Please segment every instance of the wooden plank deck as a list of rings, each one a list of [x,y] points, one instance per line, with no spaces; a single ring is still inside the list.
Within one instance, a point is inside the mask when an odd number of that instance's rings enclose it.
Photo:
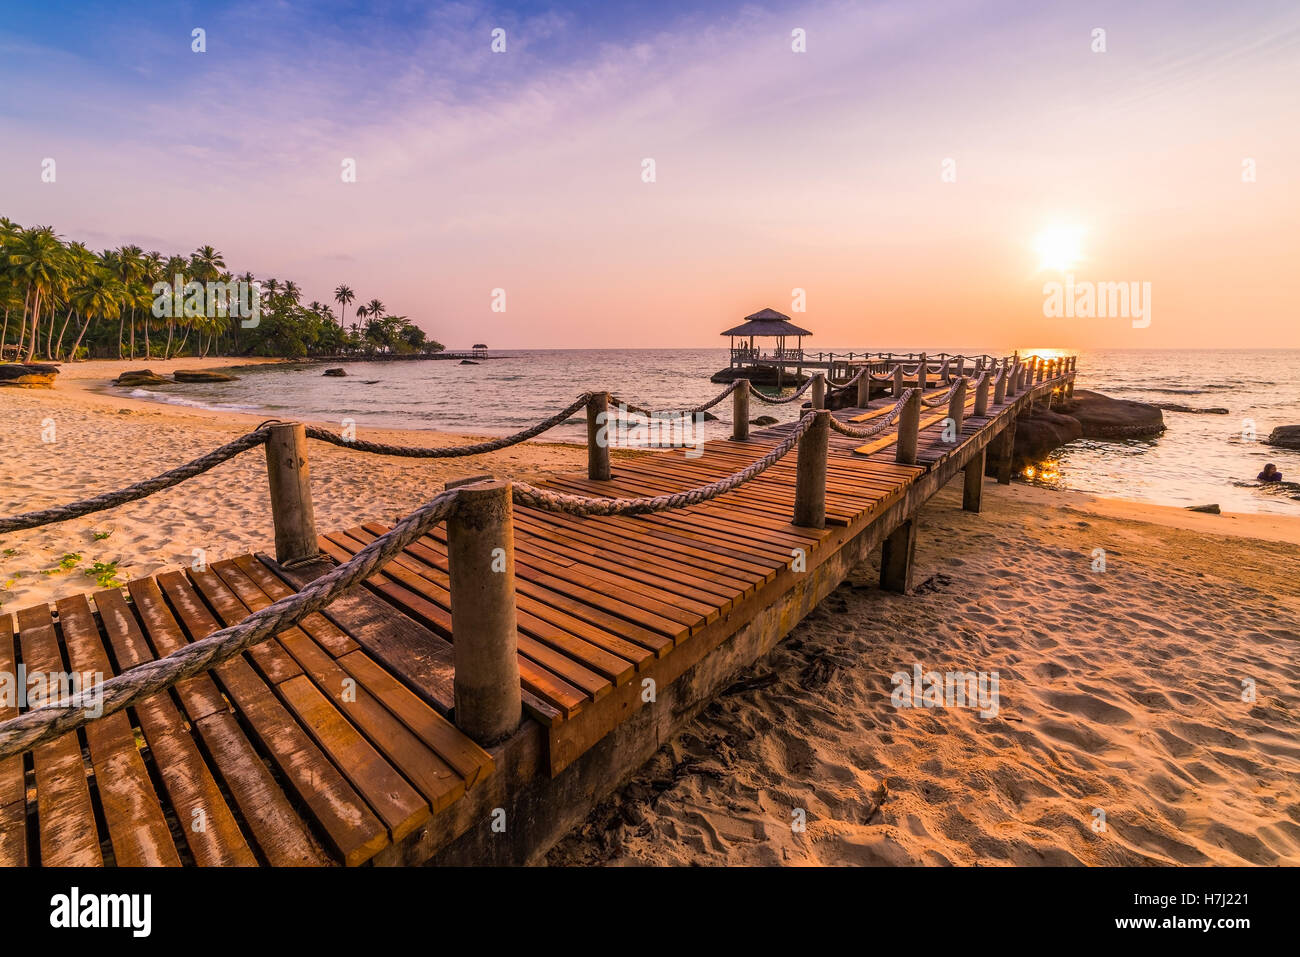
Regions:
[[[495,772],[494,760],[452,724],[454,666],[446,530],[440,525],[358,587],[321,612],[211,671],[0,765],[0,864],[360,864],[408,837]],[[581,518],[524,507],[514,508],[519,665],[525,712],[545,729],[549,775],[556,776],[627,716],[644,674],[671,680],[743,625],[747,615],[795,585],[790,566],[799,558],[811,570],[902,498],[914,481],[1016,406],[1016,398],[973,417],[973,391],[957,446],[939,438],[947,406],[922,411],[917,465],[896,464],[894,429],[865,442],[831,432],[826,485],[826,528],[792,526],[796,457],[791,453],[749,484],[707,503],[653,515]],[[112,589],[0,616],[0,667],[113,673],[173,652],[299,589],[388,530],[382,523],[364,522],[320,537],[323,560],[290,570],[263,556],[244,555],[201,569],[168,572]],[[591,496],[638,497],[688,489],[724,477],[756,460],[789,434],[791,423],[753,432],[748,442],[709,441],[702,450],[617,459],[610,482],[565,474],[546,483],[556,490]],[[840,421],[870,422],[889,406],[836,411]]]

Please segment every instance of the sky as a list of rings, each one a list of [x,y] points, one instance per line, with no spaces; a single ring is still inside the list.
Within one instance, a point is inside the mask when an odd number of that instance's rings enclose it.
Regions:
[[[726,345],[717,333],[769,305],[816,333],[804,346],[998,351],[1013,348],[1300,348],[1300,6],[1293,2],[1008,3],[966,0],[776,3],[281,3],[0,3],[0,214],[100,249],[130,243],[168,254],[213,244],[234,271],[298,281],[307,300],[330,301],[339,282],[413,320],[448,347],[699,347]],[[1070,275],[1072,289],[1106,281],[1150,289],[1147,316],[1045,316],[1048,285]],[[44,160],[55,159],[55,182],[42,182]],[[193,30],[203,29],[206,52],[193,52]],[[505,52],[492,51],[495,30],[504,30]],[[355,182],[344,182],[345,161],[355,161]]]

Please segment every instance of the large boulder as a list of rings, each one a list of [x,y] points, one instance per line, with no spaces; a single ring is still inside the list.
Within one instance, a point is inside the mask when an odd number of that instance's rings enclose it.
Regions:
[[[1072,416],[1050,411],[1041,411],[1034,414],[1020,416],[1016,424],[1012,458],[1013,471],[1018,472],[1026,466],[1039,464],[1055,449],[1084,436],[1084,430],[1079,420]]]
[[[322,374],[323,376],[336,377],[343,377],[347,376],[347,372],[342,368],[328,368]]]
[[[176,382],[187,383],[197,383],[237,381],[239,377],[219,372],[204,370],[176,370],[173,375]]]
[[[171,383],[173,380],[159,375],[148,369],[123,371],[113,383],[121,387],[153,386]]]
[[[1266,440],[1267,444],[1287,449],[1300,450],[1300,425],[1287,425],[1274,428]]]
[[[1083,437],[1105,439],[1152,438],[1166,431],[1162,411],[1154,405],[1129,400],[1115,399],[1095,392],[1080,390],[1075,393],[1073,400],[1060,409],[1062,413],[1077,420],[1081,426]]]
[[[0,363],[0,386],[24,388],[53,388],[54,379],[59,371],[58,366],[49,364],[23,363]]]

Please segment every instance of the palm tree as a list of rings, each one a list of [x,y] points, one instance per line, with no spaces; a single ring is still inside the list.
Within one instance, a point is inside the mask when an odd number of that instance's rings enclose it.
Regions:
[[[109,320],[120,314],[123,293],[118,283],[108,271],[99,267],[92,267],[77,287],[72,292],[72,302],[83,318],[83,323],[70,352],[70,357],[75,358],[80,344],[93,316]]]
[[[382,316],[386,312],[386,308],[380,300],[376,299],[371,299],[367,305],[367,315],[372,316]]]
[[[51,227],[35,227],[25,231],[15,252],[10,255],[10,260],[20,276],[26,281],[31,303],[31,336],[25,361],[31,362],[34,358],[39,342],[38,328],[42,295],[48,298],[61,276],[62,247]],[[20,339],[19,352],[26,337],[26,326],[24,322],[24,338]]]
[[[336,289],[334,293],[335,301],[339,303],[340,310],[339,319],[339,327],[341,331],[343,327],[344,313],[347,306],[353,302],[355,298],[355,294],[353,290],[345,284],[340,284]]]

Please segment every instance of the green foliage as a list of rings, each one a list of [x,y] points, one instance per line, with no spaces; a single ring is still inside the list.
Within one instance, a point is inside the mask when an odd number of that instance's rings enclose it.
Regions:
[[[357,295],[344,284],[334,290],[339,316],[319,301],[303,305],[297,283],[270,278],[260,281],[259,322],[246,328],[231,304],[238,296],[233,284],[258,282],[250,271],[237,276],[227,269],[222,252],[205,245],[188,256],[166,256],[130,245],[96,254],[80,243],[62,241],[50,227],[25,228],[0,216],[0,358],[65,360],[71,358],[106,357],[142,359],[216,355],[288,357],[434,352],[443,349],[405,316],[389,316],[381,299],[373,299],[355,308],[355,320],[348,325],[345,314]],[[166,282],[173,289],[178,275],[181,282],[232,284],[229,291],[215,291],[197,314],[189,314],[182,299],[162,294],[172,316],[156,317],[153,313],[155,283]]]
[[[97,561],[90,567],[82,571],[86,576],[95,578],[97,584],[102,588],[117,587],[123,583],[117,578],[118,566],[118,560],[106,563]]]

